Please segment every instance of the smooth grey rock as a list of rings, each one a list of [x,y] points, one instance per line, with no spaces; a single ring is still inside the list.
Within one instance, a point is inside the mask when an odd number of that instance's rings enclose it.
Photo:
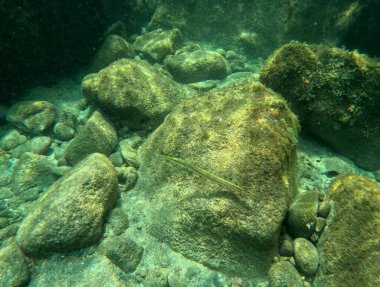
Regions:
[[[313,276],[316,272],[318,268],[319,264],[319,257],[318,252],[315,246],[311,242],[304,238],[296,238],[293,243],[294,247],[294,256],[296,267],[300,272],[302,274],[309,277]]]
[[[270,287],[303,287],[303,282],[301,277],[294,266],[294,265],[287,261],[280,261],[273,264],[270,269],[268,274],[269,284]]]
[[[39,134],[45,131],[52,123],[55,117],[56,113],[54,105],[50,104],[49,102],[43,101],[23,101],[17,103],[10,108],[7,114],[7,120],[19,129],[27,133],[32,135]]]
[[[116,199],[117,191],[117,177],[114,167],[107,157],[101,154],[94,153],[79,163],[69,172],[53,184],[50,188],[38,201],[22,223],[16,237],[18,243],[25,253],[35,256],[39,256],[55,252],[63,252],[77,250],[97,242],[100,238],[102,234],[104,221],[107,214],[114,204]]]
[[[116,149],[117,145],[117,134],[115,129],[112,123],[99,112],[95,111],[82,129],[80,129],[74,139],[70,142],[65,151],[65,158],[70,164],[74,165],[84,158],[88,155],[94,153],[100,153],[104,154],[108,156]]]

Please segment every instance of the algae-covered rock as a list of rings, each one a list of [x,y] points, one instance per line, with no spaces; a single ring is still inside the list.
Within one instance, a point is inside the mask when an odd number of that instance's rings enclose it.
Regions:
[[[57,252],[63,252],[80,249],[96,242],[101,236],[105,217],[107,213],[112,207],[116,199],[117,179],[115,170],[112,164],[107,157],[101,154],[96,153],[89,156],[79,163],[69,172],[53,184],[50,188],[39,200],[24,220],[21,225],[16,237],[18,243],[25,253],[34,256],[40,256],[48,253]]]
[[[136,39],[134,46],[137,51],[142,52],[146,56],[154,60],[159,61],[163,60],[166,56],[174,53],[182,41],[182,36],[180,30],[176,29],[172,29],[174,30],[164,31],[158,30],[149,32],[138,37]]]
[[[291,205],[288,211],[286,222],[287,231],[294,237],[302,237],[309,238],[313,234],[316,222],[318,209],[318,191],[307,191],[302,193],[298,194],[294,201]]]
[[[99,112],[95,111],[86,123],[84,127],[80,129],[78,133],[72,141],[70,142],[65,151],[65,157],[68,162],[74,165],[84,158],[88,155],[94,153],[102,153],[108,156],[116,149],[118,141],[116,131],[112,123]]]
[[[300,275],[297,271],[295,267],[290,262],[286,261],[279,261],[281,262],[274,263],[271,267],[268,274],[269,280],[269,287],[304,287],[303,282]]]
[[[194,51],[188,52],[176,53],[175,55],[171,55],[165,58],[164,64],[165,68],[169,71],[175,80],[182,83],[190,83],[208,80],[223,79],[229,74],[229,66],[227,61],[219,53],[211,51],[205,51],[200,49]]]
[[[31,272],[29,268],[30,261],[22,252],[15,242],[13,240],[4,247],[0,249],[0,286],[12,286],[16,287],[21,286],[26,286],[31,276]]]
[[[57,139],[64,141],[65,141],[69,140],[73,138],[75,134],[75,132],[73,128],[63,123],[58,122],[54,127],[54,133]]]
[[[127,273],[131,273],[135,270],[141,259],[143,254],[143,248],[136,243],[132,240],[124,237],[111,237],[103,240],[99,246],[99,252],[103,254],[122,270]]]
[[[294,257],[296,266],[300,273],[304,275],[309,277],[314,275],[317,271],[319,264],[319,259],[318,252],[314,245],[311,242],[304,238],[296,238],[294,241]]]
[[[136,60],[123,59],[115,62],[106,68],[95,74],[91,74],[84,78],[82,85],[82,90],[83,94],[89,101],[94,102],[101,108],[105,110],[109,115],[118,119],[129,120],[131,128],[138,128],[143,127],[148,128],[158,126],[174,106],[182,99],[189,96],[187,90],[160,72],[145,61]]]
[[[12,151],[12,157],[16,158],[20,158],[24,153],[29,152],[34,153],[32,154],[46,155],[48,154],[51,144],[52,140],[50,137],[46,136],[36,136],[19,145],[15,148]]]
[[[56,113],[54,105],[48,102],[44,101],[21,101],[14,105],[10,108],[7,114],[7,120],[19,129],[29,134],[39,134],[49,128],[53,121],[55,117]]]
[[[29,193],[30,193],[32,189],[36,189],[37,193],[42,192],[55,182],[55,177],[53,171],[53,165],[49,158],[45,156],[35,154],[27,152],[22,155],[20,159],[14,167],[11,179],[11,186],[14,194],[24,197]]]
[[[133,46],[126,41],[121,37],[117,35],[109,35],[104,41],[102,45],[99,49],[95,57],[91,70],[96,71],[96,72],[112,63],[117,60],[124,58],[133,58],[134,52]]]
[[[88,287],[106,286],[119,287],[125,287],[129,285],[125,283],[125,278],[119,268],[115,265],[105,256],[97,254],[94,254],[89,256],[64,256],[51,260],[47,260],[36,268],[34,275],[28,286],[29,287],[40,287],[63,286]]]
[[[347,175],[338,177],[329,188],[326,200],[331,203],[331,210],[328,219],[328,223],[317,245],[320,258],[320,267],[314,283],[316,287],[336,287],[345,286],[349,287],[360,286],[366,287],[377,286],[380,284],[380,210],[380,184],[366,178],[355,175]]]
[[[23,143],[27,140],[26,136],[25,136],[21,134],[16,130],[11,130],[6,133],[0,138],[0,148],[4,150],[4,151],[8,151],[14,148]]]
[[[336,48],[328,48],[321,46],[313,46],[296,42],[291,42],[277,50],[268,60],[261,72],[260,79],[264,84],[280,94],[287,99],[295,113],[300,117],[301,124],[305,130],[328,144],[339,152],[353,160],[357,165],[369,170],[375,170],[380,168],[380,158],[378,154],[380,147],[380,109],[378,109],[378,103],[380,99],[380,66],[379,62],[355,51],[351,52]]]
[[[164,122],[150,137],[141,149],[141,164],[137,186],[126,195],[139,198],[138,205],[133,207],[128,215],[132,222],[138,221],[140,213],[144,213],[150,233],[161,241],[166,242],[176,251],[211,268],[238,276],[265,278],[274,255],[277,251],[278,238],[282,223],[289,205],[296,191],[295,178],[295,148],[298,130],[298,121],[281,97],[256,82],[243,85],[232,86],[205,95],[195,100],[189,100],[177,106],[174,111],[167,116]]]

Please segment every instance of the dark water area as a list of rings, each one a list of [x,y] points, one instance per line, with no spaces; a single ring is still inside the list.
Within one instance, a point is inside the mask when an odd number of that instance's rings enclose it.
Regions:
[[[92,0],[86,1],[0,0],[0,286],[242,287],[369,287],[380,286],[380,45],[380,2],[375,0],[345,1],[305,0],[204,0]]]

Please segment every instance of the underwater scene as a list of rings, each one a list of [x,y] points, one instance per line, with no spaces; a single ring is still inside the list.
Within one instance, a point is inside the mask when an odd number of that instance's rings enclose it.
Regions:
[[[326,287],[380,287],[380,0],[90,0],[84,1],[0,0],[0,287]]]

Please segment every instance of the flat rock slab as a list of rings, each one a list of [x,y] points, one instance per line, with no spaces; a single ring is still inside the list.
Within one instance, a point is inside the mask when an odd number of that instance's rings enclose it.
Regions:
[[[50,188],[38,201],[22,223],[16,237],[18,243],[26,254],[36,257],[55,252],[65,252],[74,250],[78,250],[97,242],[101,237],[103,230],[103,225],[106,214],[113,206],[116,200],[117,184],[117,178],[115,168],[105,155],[95,153],[89,156],[79,163],[69,172],[53,184]]]

